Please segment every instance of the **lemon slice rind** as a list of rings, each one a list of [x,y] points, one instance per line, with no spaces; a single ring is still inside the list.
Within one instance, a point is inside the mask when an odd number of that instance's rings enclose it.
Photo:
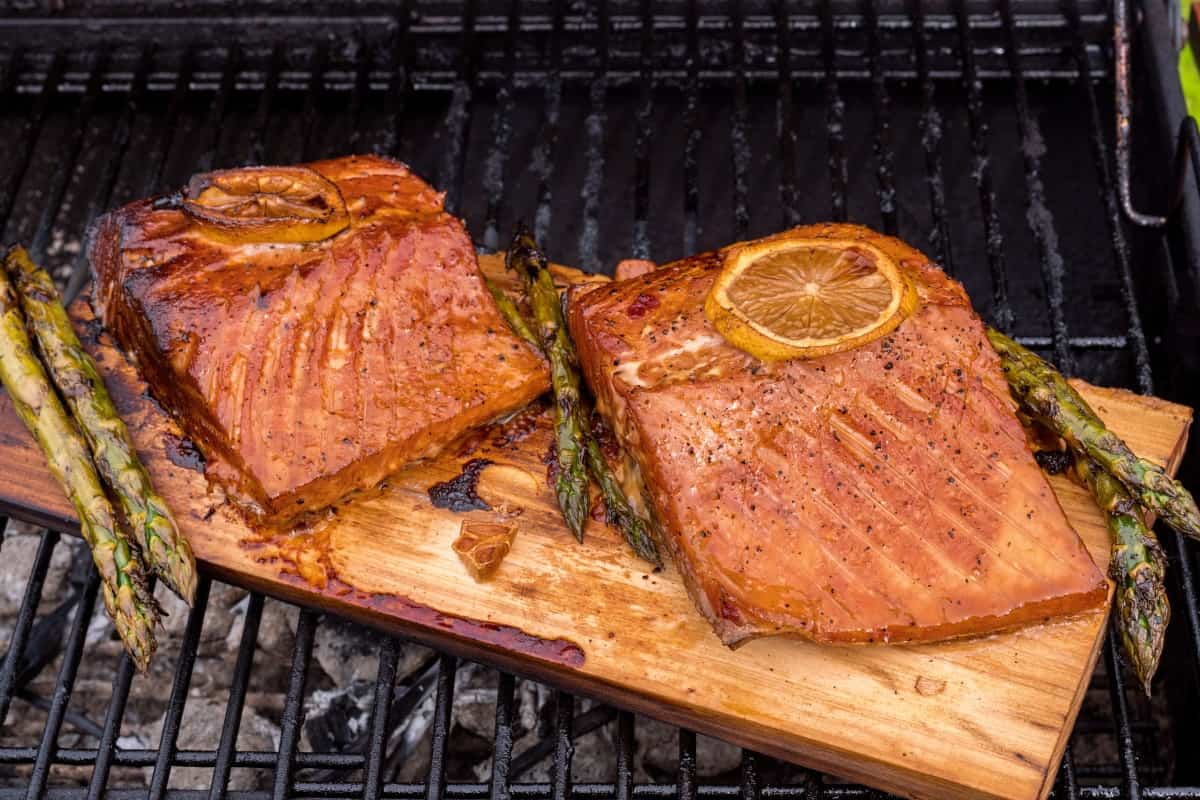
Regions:
[[[211,172],[194,176],[182,194],[181,208],[206,234],[223,241],[238,243],[312,243],[330,238],[348,227],[350,221],[345,202],[336,184],[308,167],[291,166],[287,167],[251,167]],[[228,210],[240,204],[253,213],[255,201],[261,201],[263,214],[232,213]]]
[[[797,358],[815,358],[859,347],[893,332],[914,310],[918,300],[915,287],[894,260],[877,247],[858,239],[805,238],[773,238],[730,248],[725,255],[724,266],[705,300],[705,314],[725,339],[735,346],[764,361],[776,361]],[[813,248],[855,250],[871,255],[877,270],[884,276],[891,288],[890,300],[874,319],[864,324],[828,337],[789,338],[746,314],[729,296],[729,290],[753,263],[766,256]]]

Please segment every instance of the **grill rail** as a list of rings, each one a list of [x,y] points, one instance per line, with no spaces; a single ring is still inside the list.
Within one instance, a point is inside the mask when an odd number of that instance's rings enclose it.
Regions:
[[[1107,5],[1079,0],[918,3],[884,0],[792,4],[603,2],[584,14],[559,2],[465,3],[341,3],[297,10],[276,2],[244,3],[235,15],[215,3],[191,3],[187,18],[150,17],[140,2],[67,2],[52,15],[37,9],[0,18],[0,132],[8,156],[0,169],[0,241],[25,240],[74,295],[87,280],[81,241],[87,223],[105,208],[179,184],[188,174],[220,165],[293,161],[359,149],[400,155],[447,192],[447,203],[494,249],[517,217],[526,216],[557,260],[608,271],[623,255],[666,259],[813,218],[858,219],[923,246],[968,287],[984,315],[1076,374],[1199,405],[1195,319],[1200,317],[1200,195],[1183,162],[1168,159],[1182,115],[1168,51],[1147,44],[1168,22],[1156,0],[1139,7],[1132,85],[1138,119],[1138,208],[1164,209],[1176,173],[1185,178],[1180,206],[1163,233],[1126,225],[1110,126],[1113,24]],[[71,710],[71,699],[96,604],[95,575],[79,579],[59,651],[42,642],[55,612],[39,608],[56,549],[69,546],[54,530],[43,534],[0,668],[0,765],[24,782],[0,787],[0,798],[329,797],[521,800],[608,798],[869,798],[881,793],[828,781],[745,751],[735,780],[715,785],[698,779],[697,736],[681,730],[675,783],[635,783],[636,718],[628,712],[582,706],[569,694],[555,691],[547,736],[528,752],[514,753],[516,677],[499,675],[490,783],[446,779],[458,659],[443,654],[408,686],[395,685],[400,643],[389,638],[381,648],[370,722],[358,752],[302,752],[301,728],[320,616],[299,614],[275,751],[236,748],[266,599],[250,593],[217,748],[201,751],[177,747],[213,581],[203,577],[180,642],[157,750],[116,747],[136,678],[128,657],[117,660],[105,717],[99,724]],[[1112,636],[1093,686],[1109,707],[1082,716],[1056,784],[1055,797],[1200,798],[1200,767],[1181,757],[1196,746],[1200,626],[1192,547],[1164,531],[1172,557],[1174,624],[1159,690],[1170,699],[1165,710],[1129,693]],[[421,783],[389,782],[389,733],[427,694],[433,696],[429,770]],[[573,742],[604,729],[613,735],[611,782],[572,782]],[[14,713],[45,714],[40,742],[11,742],[2,731]],[[270,772],[274,786],[261,792],[227,791],[231,772],[242,767]],[[211,768],[211,790],[170,790],[172,769]],[[86,787],[55,783],[54,767],[95,765]],[[29,692],[30,678],[50,667],[58,670],[49,698]],[[65,726],[91,733],[93,747],[59,747]],[[545,757],[552,765],[547,782],[520,782],[520,774]],[[149,788],[122,788],[114,776],[150,769]],[[1100,739],[1113,757],[1078,760]]]

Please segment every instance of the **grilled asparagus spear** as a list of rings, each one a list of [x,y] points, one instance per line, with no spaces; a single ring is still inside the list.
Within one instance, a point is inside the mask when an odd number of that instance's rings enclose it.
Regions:
[[[1105,452],[1138,461],[1120,439],[1106,429],[1088,405],[1052,366],[999,332],[988,329],[988,338],[1000,356],[1010,389],[1021,405],[1017,416],[1031,432],[1036,447],[1050,447],[1053,454],[1062,452],[1046,442],[1060,439],[1068,445],[1065,462],[1072,465],[1079,480],[1090,490],[1104,515],[1112,543],[1110,573],[1117,586],[1118,628],[1127,659],[1147,694],[1162,651],[1170,610],[1164,584],[1165,557],[1158,542],[1146,525],[1137,501],[1121,480],[1095,460],[1091,453],[1102,441]],[[1189,501],[1187,491],[1171,481]]]
[[[31,345],[16,292],[4,272],[0,269],[0,378],[7,390],[16,411],[43,451],[52,473],[66,491],[79,516],[81,532],[90,547],[93,559],[102,579],[102,594],[106,608],[134,663],[142,672],[146,669],[155,648],[153,629],[158,619],[157,608],[146,588],[143,572],[133,549],[117,525],[114,512],[97,475],[85,444],[58,398]]]
[[[662,563],[649,530],[649,523],[635,511],[626,498],[619,481],[609,465],[595,436],[591,435],[587,411],[578,389],[579,381],[573,345],[567,332],[561,306],[551,277],[546,269],[546,261],[528,231],[520,227],[509,252],[509,265],[516,259],[522,259],[525,265],[532,265],[537,272],[533,277],[534,282],[541,281],[542,291],[547,284],[555,293],[553,303],[555,336],[544,346],[532,332],[515,303],[489,280],[488,285],[503,315],[517,334],[545,351],[553,366],[555,348],[563,355],[564,367],[570,374],[575,390],[571,430],[578,431],[584,443],[583,460],[587,470],[599,486],[609,521],[619,529],[637,555],[658,567]],[[532,300],[530,275],[527,270],[523,275]],[[550,304],[548,299],[543,304],[544,311]],[[559,346],[559,334],[565,346]],[[562,406],[556,401],[556,410]]]
[[[125,424],[119,416],[92,359],[80,344],[50,276],[31,261],[24,248],[12,247],[5,258],[4,268],[17,288],[25,318],[43,356],[47,370],[64,397],[91,450],[100,475],[116,495],[126,519],[137,538],[147,566],[159,575],[160,579],[190,605],[195,593],[196,567],[191,547],[176,525],[164,499],[154,489],[149,476],[138,457]]]
[[[1013,394],[1029,412],[1056,434],[1064,439],[1074,452],[1083,454],[1099,468],[1115,477],[1139,505],[1158,516],[1179,532],[1200,539],[1200,511],[1190,493],[1155,464],[1133,454],[1121,439],[1107,429],[1087,403],[1053,367],[1000,332],[989,328],[986,336],[1001,358],[1003,369]]]
[[[585,452],[585,465],[600,488],[609,521],[621,531],[637,555],[657,566],[662,566],[654,542],[649,533],[647,521],[635,512],[625,496],[619,481],[609,466],[595,437],[587,434]],[[540,345],[514,302],[501,290],[489,281],[489,287],[496,299],[502,314],[514,332],[540,349]],[[579,426],[586,431],[584,410],[581,403],[579,409]]]
[[[589,484],[585,461],[586,428],[582,423],[580,385],[574,349],[565,326],[559,296],[547,267],[547,262],[527,228],[519,224],[506,255],[506,267],[520,274],[527,291],[541,347],[549,360],[555,404],[555,444],[558,467],[555,488],[560,508],[571,532],[582,542],[584,524],[589,512]]]
[[[1165,557],[1158,542],[1146,525],[1136,504],[1120,482],[1085,457],[1076,456],[1074,467],[1080,479],[1091,491],[1104,514],[1112,541],[1110,573],[1117,585],[1116,602],[1119,622],[1118,626],[1126,656],[1147,695],[1161,655],[1171,608],[1164,587]]]
[[[540,352],[542,348],[542,344],[529,326],[516,304],[505,292],[490,279],[485,278],[485,282],[488,289],[505,319],[514,333],[530,344]]]
[[[657,566],[661,566],[662,562],[649,529],[649,523],[635,511],[629,503],[617,478],[611,469],[596,438],[588,435],[586,447],[586,458],[588,470],[598,485],[605,503],[607,519],[620,530],[630,546],[639,557]]]

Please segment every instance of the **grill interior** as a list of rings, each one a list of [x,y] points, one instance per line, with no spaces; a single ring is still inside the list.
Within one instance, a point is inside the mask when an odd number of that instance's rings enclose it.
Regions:
[[[74,293],[87,281],[83,249],[88,222],[104,209],[180,185],[197,170],[251,163],[285,163],[358,151],[396,155],[445,192],[483,249],[499,247],[518,218],[531,221],[552,259],[608,273],[623,256],[666,260],[805,221],[848,218],[900,236],[929,253],[965,285],[983,316],[1086,379],[1200,404],[1197,193],[1192,183],[1166,230],[1136,229],[1120,215],[1113,144],[1113,17],[1107,5],[1083,0],[749,2],[447,3],[181,3],[172,17],[137,2],[99,1],[13,9],[0,22],[0,241],[22,241]],[[517,749],[521,697],[552,690],[444,655],[428,656],[414,669],[408,644],[380,637],[367,725],[350,740],[302,749],[303,708],[324,690],[312,652],[322,629],[342,623],[301,611],[287,653],[270,652],[259,636],[278,603],[253,593],[239,605],[240,635],[213,634],[212,608],[229,588],[205,577],[192,615],[179,621],[151,676],[139,679],[98,621],[95,576],[75,539],[44,531],[12,596],[0,640],[9,642],[0,672],[0,798],[25,797],[264,796],[453,798],[874,797],[880,794],[743,752],[739,765],[711,775],[695,734],[677,732],[678,765],[651,775],[633,769],[642,719],[554,691],[526,749]],[[1092,682],[1055,791],[1058,797],[1200,797],[1197,684],[1200,642],[1192,549],[1164,529],[1176,613],[1153,701],[1138,695],[1110,645]],[[1181,117],[1169,48],[1144,43],[1167,29],[1166,9],[1148,0],[1134,22],[1134,204],[1161,212],[1170,196],[1175,127]],[[235,746],[247,698],[273,685],[282,698],[270,748]],[[464,737],[455,716],[456,681],[496,690],[486,739]],[[222,721],[210,748],[184,749],[188,705],[217,701]],[[191,686],[196,665],[225,648],[238,652],[233,671],[202,687]],[[158,741],[143,747],[123,741],[127,712],[163,718]],[[409,753],[395,735],[418,713],[428,719],[427,752]],[[492,754],[490,775],[466,775],[459,766],[463,746]],[[202,768],[212,789],[173,790],[183,768]],[[105,659],[113,681],[75,684],[96,658]],[[259,773],[259,789],[226,791],[232,774]],[[66,586],[61,604],[42,597],[46,586]],[[581,776],[575,749],[592,759]]]

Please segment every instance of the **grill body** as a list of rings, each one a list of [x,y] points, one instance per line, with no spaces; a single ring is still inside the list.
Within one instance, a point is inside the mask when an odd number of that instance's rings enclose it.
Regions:
[[[98,0],[14,9],[0,21],[0,239],[25,242],[73,293],[87,280],[83,248],[88,222],[104,209],[182,184],[194,171],[251,163],[284,163],[364,150],[398,156],[441,189],[484,249],[501,247],[516,220],[528,220],[554,260],[608,273],[622,257],[670,259],[806,221],[850,219],[902,237],[934,257],[966,286],[980,312],[1075,375],[1200,406],[1200,194],[1186,171],[1181,203],[1163,230],[1132,226],[1121,213],[1114,129],[1114,15],[1108,5],[1087,0],[729,2],[537,2],[185,3],[175,6]],[[514,753],[515,697],[530,687],[510,674],[497,677],[490,780],[454,778],[452,741],[457,659],[439,655],[394,687],[404,643],[381,639],[368,726],[350,747],[302,750],[303,709],[314,693],[313,647],[328,620],[301,611],[286,661],[272,667],[286,685],[273,749],[238,749],[243,704],[264,666],[255,646],[267,601],[253,593],[246,601],[217,744],[209,750],[180,748],[194,665],[204,655],[208,598],[220,585],[208,578],[160,674],[135,682],[128,660],[114,658],[103,719],[80,714],[76,681],[88,653],[88,622],[95,612],[96,579],[78,568],[68,602],[55,609],[41,598],[71,540],[46,531],[20,591],[0,672],[0,798],[189,795],[172,789],[174,770],[199,767],[212,773],[210,797],[222,797],[234,770],[260,771],[270,787],[234,796],[524,798],[871,797],[877,794],[744,753],[739,769],[702,781],[696,735],[679,730],[677,769],[639,783],[632,766],[640,722],[631,715],[554,693],[536,746]],[[1055,788],[1060,797],[1200,797],[1200,765],[1186,756],[1198,745],[1200,633],[1193,548],[1164,530],[1176,615],[1154,703],[1136,695],[1109,642]],[[1164,6],[1148,0],[1131,14],[1134,206],[1162,212],[1174,194],[1176,132],[1183,116]],[[162,704],[161,737],[150,747],[119,746],[126,707],[136,702],[144,680],[171,686]],[[394,731],[413,713],[430,714],[428,765],[415,780],[396,780]],[[573,781],[572,749],[591,735],[611,743],[602,780]],[[25,740],[4,731],[19,714],[45,720],[40,737]],[[550,764],[544,781],[521,778],[538,763]]]

